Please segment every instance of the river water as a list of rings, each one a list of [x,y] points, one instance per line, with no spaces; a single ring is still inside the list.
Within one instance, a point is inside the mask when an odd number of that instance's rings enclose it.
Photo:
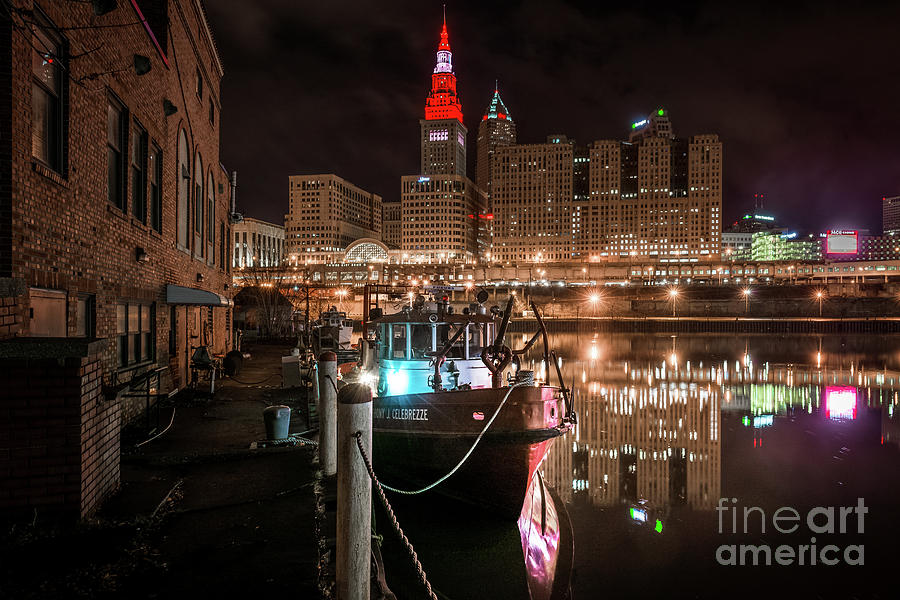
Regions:
[[[566,437],[556,440],[543,466],[543,479],[554,487],[571,520],[575,548],[571,589],[573,598],[717,598],[722,597],[895,598],[900,510],[900,336],[720,335],[608,334],[591,331],[589,323],[581,332],[551,333],[551,345],[561,357],[563,379],[572,390],[579,423]],[[433,572],[443,598],[529,598],[528,587],[521,585],[521,548],[516,531],[476,515],[466,523],[422,517],[422,511],[408,510],[402,516],[427,571]],[[522,366],[542,373],[541,351],[536,347]],[[398,597],[417,597],[415,583],[403,588]],[[516,333],[510,346],[520,348],[529,336]]]
[[[573,432],[553,446],[543,472],[565,501],[574,527],[575,550],[574,597],[760,597],[792,593],[798,597],[893,597],[900,516],[900,400],[900,336],[795,336],[629,335],[585,332],[554,334],[551,341],[562,358],[564,379],[573,389],[580,422]]]

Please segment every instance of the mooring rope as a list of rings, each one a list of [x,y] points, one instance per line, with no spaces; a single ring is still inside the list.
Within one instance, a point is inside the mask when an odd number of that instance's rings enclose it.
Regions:
[[[328,380],[332,385],[334,389],[336,394],[338,393],[338,389],[334,380],[329,373],[328,375],[324,375],[324,378]]]
[[[413,562],[418,574],[419,579],[425,588],[429,598],[432,600],[439,600],[432,589],[431,585],[412,545],[403,531],[378,479],[373,470],[372,465],[365,451],[362,441],[362,433],[358,431],[354,435],[362,458],[382,504],[391,521],[393,528],[404,544]]]
[[[520,382],[510,387],[503,399],[491,417],[477,437],[475,441],[469,450],[451,471],[433,483],[421,489],[412,491],[398,489],[382,483],[381,485],[390,491],[404,495],[415,495],[423,493],[441,484],[459,470],[472,454],[477,446],[496,418],[508,399],[513,390],[517,387],[531,385],[526,382]]]

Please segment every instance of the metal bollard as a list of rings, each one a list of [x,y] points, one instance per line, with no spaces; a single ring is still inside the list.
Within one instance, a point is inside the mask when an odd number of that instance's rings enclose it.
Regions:
[[[341,389],[338,398],[338,466],[337,489],[336,590],[338,600],[368,600],[370,596],[371,518],[371,503],[372,483],[357,444],[356,432],[360,432],[362,444],[368,456],[372,456],[372,393],[370,387],[357,384],[351,384]]]
[[[337,375],[337,358],[335,352],[325,351],[318,358],[319,416],[320,421],[319,448],[319,460],[325,475],[329,476],[334,475],[337,471],[336,437],[337,433],[337,393],[336,389]]]

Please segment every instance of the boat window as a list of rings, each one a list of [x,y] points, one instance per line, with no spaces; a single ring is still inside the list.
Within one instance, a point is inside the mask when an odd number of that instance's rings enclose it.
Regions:
[[[411,358],[415,359],[420,358],[426,358],[428,353],[433,351],[432,338],[432,326],[429,324],[411,324],[411,348],[412,354]]]
[[[379,343],[381,347],[381,359],[391,359],[390,342],[390,325],[386,325],[381,325],[380,330]]]
[[[473,359],[480,357],[483,346],[482,342],[483,340],[482,325],[477,323],[472,323],[468,325],[468,358]]]
[[[437,346],[439,350],[451,339],[456,332],[456,328],[448,324],[437,324]],[[446,359],[460,359],[464,358],[463,351],[464,340],[462,335],[449,350],[446,355]]]
[[[394,324],[392,327],[392,359],[406,359],[406,354],[407,327],[406,324]]]

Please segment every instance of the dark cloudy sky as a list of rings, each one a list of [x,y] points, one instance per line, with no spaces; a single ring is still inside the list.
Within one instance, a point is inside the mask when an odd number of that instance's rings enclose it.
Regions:
[[[765,208],[793,227],[816,229],[843,227],[881,229],[881,197],[900,193],[900,3],[852,2],[771,3],[715,1],[691,5],[684,2],[567,2],[560,0],[531,0],[496,3],[447,0],[448,28],[468,136],[469,174],[474,176],[475,132],[498,78],[503,99],[518,126],[520,143],[540,142],[550,133],[563,133],[584,143],[599,139],[625,139],[630,124],[660,105],[668,109],[677,135],[717,133],[725,144],[724,210],[727,223],[753,207],[753,193],[765,193]],[[441,1],[205,0],[225,69],[222,91],[222,159],[228,169],[239,171],[238,210],[249,216],[280,222],[288,204],[287,179],[290,174],[333,172],[387,199],[399,198],[399,176],[418,172],[419,128],[441,24]]]

